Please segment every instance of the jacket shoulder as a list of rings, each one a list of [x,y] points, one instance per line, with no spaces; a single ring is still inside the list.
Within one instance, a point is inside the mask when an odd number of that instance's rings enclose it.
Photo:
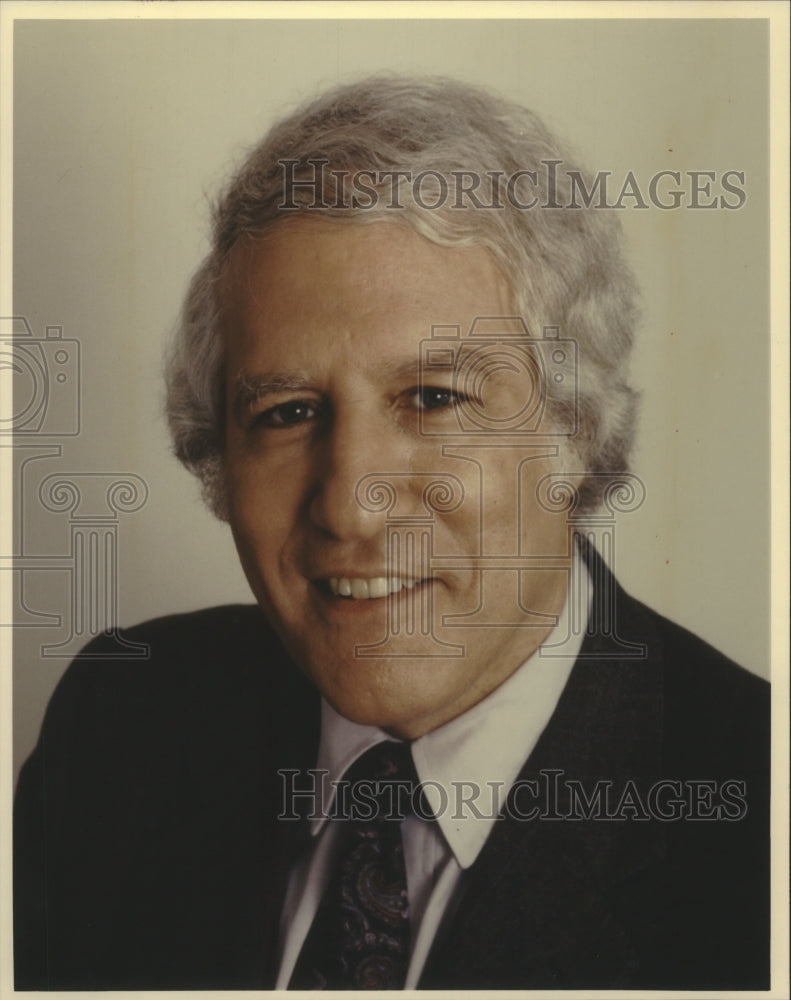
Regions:
[[[221,673],[225,676],[249,670],[251,664],[264,662],[268,657],[282,655],[281,647],[259,608],[254,605],[227,605],[155,618],[123,630],[124,637],[146,650],[142,656],[120,656],[114,635],[101,634],[89,642],[68,667],[56,691],[56,696],[60,695],[61,689],[96,684],[103,688],[133,682],[137,685],[155,681],[162,692],[169,684],[194,683],[198,677]]]
[[[631,622],[639,622],[639,631],[649,640],[648,657],[659,665],[666,753],[670,759],[678,754],[678,762],[697,760],[699,764],[726,766],[730,763],[767,773],[770,753],[770,683],[735,662],[703,639],[622,592],[622,606]],[[696,752],[687,758],[693,746]]]
[[[257,606],[231,605],[157,618],[124,630],[124,636],[148,648],[145,657],[119,658],[112,636],[98,636],[72,661],[56,687],[46,712],[37,751],[47,747],[50,768],[105,757],[158,761],[162,767],[178,747],[180,753],[215,753],[219,745],[240,742],[245,725],[253,732],[280,727],[282,719],[292,715],[310,699],[306,681],[294,667]]]

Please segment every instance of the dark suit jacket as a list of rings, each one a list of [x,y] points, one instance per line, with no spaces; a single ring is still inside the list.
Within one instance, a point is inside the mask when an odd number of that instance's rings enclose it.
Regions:
[[[283,794],[277,769],[315,767],[319,717],[319,698],[282,652],[257,607],[233,606],[155,620],[128,633],[151,646],[149,661],[77,661],[69,668],[51,701],[36,750],[21,772],[15,811],[15,937],[17,989],[239,989],[272,987],[277,970],[277,930],[289,864],[301,841],[299,824],[277,820]],[[466,876],[461,904],[431,952],[420,986],[427,988],[768,988],[768,816],[769,720],[767,685],[623,593],[593,556],[598,599],[613,587],[619,637],[646,645],[645,658],[619,659],[606,635],[588,636],[555,712],[520,777],[558,783],[557,819],[503,819]],[[660,779],[681,781],[687,798],[698,787],[698,817],[715,812],[724,782],[743,781],[746,816],[660,820],[621,810],[621,819],[585,818],[569,809],[569,780],[591,793],[597,780],[609,781],[619,796],[631,779],[642,794]],[[513,811],[526,812],[526,802],[515,800]]]

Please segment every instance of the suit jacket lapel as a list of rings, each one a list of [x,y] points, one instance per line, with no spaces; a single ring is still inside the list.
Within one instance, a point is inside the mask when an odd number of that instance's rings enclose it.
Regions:
[[[588,634],[558,706],[512,790],[509,805],[472,868],[464,876],[458,909],[436,941],[420,986],[512,988],[532,986],[627,985],[637,960],[629,943],[628,929],[620,925],[609,898],[614,886],[664,857],[664,832],[660,824],[638,821],[552,818],[520,819],[530,805],[540,804],[546,813],[562,816],[571,813],[567,781],[578,781],[590,796],[599,781],[610,781],[617,800],[629,779],[644,788],[661,774],[662,691],[661,658],[653,627],[643,608],[622,592],[608,571],[598,564],[592,568],[613,590],[597,587],[594,603],[606,593],[615,594],[619,635],[624,639],[647,643],[645,658],[613,658],[612,632]],[[540,797],[520,791],[520,782],[535,781]],[[601,608],[593,608],[591,623],[603,621]],[[557,801],[552,809],[552,789],[557,789]]]
[[[278,761],[279,771],[271,774],[273,794],[278,806],[269,813],[276,816],[282,811],[285,798],[284,783],[280,770],[296,771],[302,781],[316,765],[320,727],[320,699],[312,685],[289,664],[290,670],[284,673],[283,682],[294,689],[287,703],[301,705],[298,723],[289,713],[282,713],[279,726],[270,736],[272,745],[276,748],[270,759]],[[265,887],[260,940],[264,942],[264,968],[269,971],[263,987],[273,989],[279,967],[279,925],[286,894],[289,871],[306,844],[308,829],[307,821],[304,816],[301,820],[276,820],[272,836],[272,854],[271,883]],[[297,807],[305,804],[302,800],[298,800]]]

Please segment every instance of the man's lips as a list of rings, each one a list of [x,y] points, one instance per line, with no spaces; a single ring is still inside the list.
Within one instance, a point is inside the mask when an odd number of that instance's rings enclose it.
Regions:
[[[357,600],[380,599],[392,594],[397,594],[404,590],[408,591],[425,584],[433,582],[431,578],[420,579],[389,576],[360,577],[354,576],[332,576],[318,579],[313,581],[325,594],[341,598]]]

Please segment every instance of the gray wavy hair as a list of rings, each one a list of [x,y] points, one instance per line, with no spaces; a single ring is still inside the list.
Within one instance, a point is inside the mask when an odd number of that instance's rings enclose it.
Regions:
[[[576,165],[535,113],[481,89],[444,78],[421,79],[379,76],[334,89],[279,122],[246,158],[214,206],[212,247],[191,281],[167,360],[167,413],[176,456],[201,480],[204,498],[218,518],[227,518],[223,461],[225,408],[223,343],[218,328],[217,290],[223,266],[235,243],[305,213],[341,224],[368,224],[390,219],[445,247],[483,247],[493,255],[532,337],[546,325],[557,326],[562,337],[577,341],[576,397],[568,394],[575,380],[547,386],[546,415],[558,428],[574,429],[571,442],[587,474],[580,488],[578,512],[596,508],[611,478],[626,470],[635,424],[636,395],[625,380],[636,320],[636,287],[622,254],[620,226],[612,210],[577,205],[580,177],[592,191],[591,177]],[[500,209],[459,206],[453,197],[427,211],[425,191],[406,182],[424,172],[441,196],[443,183],[457,183],[453,172],[488,177]],[[396,187],[390,178],[377,204],[352,205],[339,180],[362,171],[403,172]],[[556,207],[519,208],[507,179],[531,171],[531,195]],[[324,161],[321,192],[298,182],[317,177],[317,161]],[[296,182],[284,200],[284,171]],[[395,190],[400,209],[393,208]]]

